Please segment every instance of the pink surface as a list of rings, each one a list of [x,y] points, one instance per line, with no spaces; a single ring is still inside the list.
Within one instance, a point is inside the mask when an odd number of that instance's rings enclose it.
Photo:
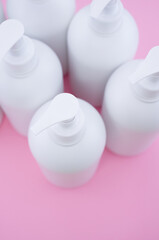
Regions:
[[[121,158],[105,151],[99,168],[94,178],[86,185],[80,188],[73,190],[62,190],[55,187],[48,183],[43,176],[40,171],[28,148],[27,140],[15,133],[6,119],[5,119],[0,130],[0,240],[88,240],[159,240],[159,140],[144,154],[138,157],[132,158]],[[124,4],[127,8],[135,17],[140,29],[140,45],[137,57],[145,57],[149,49],[159,43],[159,0],[153,0],[149,1],[141,0],[123,0]],[[78,9],[90,2],[87,0],[77,0]]]

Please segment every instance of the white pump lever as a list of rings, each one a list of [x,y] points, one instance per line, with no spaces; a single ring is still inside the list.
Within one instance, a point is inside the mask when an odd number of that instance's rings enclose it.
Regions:
[[[116,2],[119,0],[93,0],[91,4],[91,17],[96,18],[98,18],[102,12],[107,6],[108,4],[115,1]]]
[[[22,38],[24,34],[24,28],[22,24],[18,21],[13,19],[11,19],[4,21],[0,26],[0,60],[4,58],[8,51]]]
[[[137,70],[132,76],[131,74],[130,80],[132,84],[136,84],[137,83],[145,78],[150,77],[155,74],[159,74],[159,46],[155,46],[157,47],[152,48],[148,54],[145,60],[141,64]]]
[[[66,93],[62,93],[62,94],[57,95],[52,101],[50,105],[44,114],[42,118],[37,121],[32,127],[31,129],[32,131],[35,135],[39,135],[39,134],[52,126],[53,126],[59,123],[72,121],[76,116],[79,110],[79,103],[77,98],[70,94]]]

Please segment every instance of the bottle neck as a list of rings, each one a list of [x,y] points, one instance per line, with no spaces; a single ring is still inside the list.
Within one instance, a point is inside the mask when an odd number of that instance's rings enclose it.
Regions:
[[[85,118],[83,112],[80,110],[78,114],[77,114],[75,118],[69,121],[63,122],[55,125],[48,129],[47,131],[49,135],[53,141],[60,145],[67,146],[69,146],[77,144],[82,138],[84,134],[86,126],[85,122]]]
[[[101,34],[110,34],[114,32],[121,26],[123,17],[123,11],[124,9],[122,4],[121,1],[116,0],[112,0],[105,8],[99,16],[98,18],[93,18],[91,15],[89,18],[89,24],[92,29],[97,32]]]
[[[15,77],[23,77],[27,75],[34,70],[37,65],[38,61],[37,55],[35,49],[35,47],[33,41],[29,38],[25,36],[17,42],[6,55],[3,62],[5,70],[7,73]]]

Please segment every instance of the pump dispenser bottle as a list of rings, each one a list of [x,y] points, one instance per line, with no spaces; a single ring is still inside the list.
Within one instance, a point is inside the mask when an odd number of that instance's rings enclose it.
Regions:
[[[48,45],[55,51],[59,58],[62,64],[64,74],[67,73],[68,68],[67,49],[67,33],[68,27],[73,16],[75,12],[75,0],[16,0],[7,0],[7,9],[8,17],[16,19],[22,22],[24,26],[26,35],[32,38],[34,38],[44,42]]]
[[[106,141],[106,135],[104,123],[100,115],[91,105],[84,101],[76,98],[70,94],[64,93],[57,96],[51,101],[42,106],[36,113],[33,118],[30,125],[28,138],[29,140],[29,145],[32,153],[47,179],[52,183],[60,187],[69,188],[77,187],[87,182],[94,174],[96,170],[105,147]]]
[[[131,61],[120,67],[111,77],[106,88],[102,112],[107,129],[108,137],[107,146],[111,151],[120,155],[130,156],[139,154],[146,150],[154,141],[159,134],[159,46],[151,50],[145,60],[139,60]]]
[[[103,98],[105,86],[108,79],[112,73],[118,66],[134,57],[138,46],[138,30],[135,22],[133,18],[123,6],[120,0],[94,0],[90,5],[84,8],[76,14],[70,26],[68,34],[69,67],[71,80],[70,82],[73,93],[77,96],[89,102],[95,106],[101,106]]]
[[[41,42],[36,40],[32,40],[24,35],[24,29],[22,24],[16,20],[7,20],[0,25],[0,64],[0,104],[14,128],[21,134],[26,136],[28,131],[28,127],[31,119],[36,110],[43,104],[55,96],[63,91],[63,78],[61,65],[56,55],[48,46]]]

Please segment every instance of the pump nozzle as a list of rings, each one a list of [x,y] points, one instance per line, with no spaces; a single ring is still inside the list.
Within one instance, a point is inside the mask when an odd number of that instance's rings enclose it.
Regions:
[[[105,33],[110,33],[115,31],[120,25],[122,21],[123,7],[123,6],[120,0],[93,0],[90,6],[90,23],[93,28],[98,32]]]
[[[0,26],[0,60],[2,60],[9,50],[23,37],[24,33],[24,28],[22,24],[18,21],[13,19],[11,19],[4,21]]]
[[[91,17],[94,18],[98,18],[104,10],[105,9],[110,6],[112,7],[116,7],[116,6],[119,2],[119,0],[93,0],[91,4]]]
[[[35,135],[39,135],[42,132],[55,125],[60,123],[65,122],[73,121],[77,114],[79,110],[79,103],[77,99],[77,98],[70,94],[66,93],[62,93],[62,94],[57,95],[52,101],[50,105],[44,114],[42,118],[37,121],[31,129],[32,131]]]
[[[91,4],[91,17],[95,18],[99,17],[99,16],[107,5],[109,5],[107,4],[113,0],[93,0]]]
[[[146,78],[158,73],[159,75],[159,46],[155,46],[157,47],[152,48],[149,52],[145,60],[141,64],[137,70],[130,78],[130,80],[132,84],[136,84],[137,83],[145,78]]]
[[[28,73],[32,71],[35,67],[37,63],[37,59],[35,51],[35,47],[33,41],[29,38],[24,35],[24,28],[22,24],[18,21],[13,19],[11,19],[4,21],[0,26],[0,62],[4,57],[4,66],[7,73],[11,74],[16,77],[23,76]]]
[[[158,46],[151,49],[146,58],[139,66],[135,73],[130,76],[129,79],[130,82],[132,87],[139,97],[145,101],[150,102],[158,101],[159,99],[159,46]]]

